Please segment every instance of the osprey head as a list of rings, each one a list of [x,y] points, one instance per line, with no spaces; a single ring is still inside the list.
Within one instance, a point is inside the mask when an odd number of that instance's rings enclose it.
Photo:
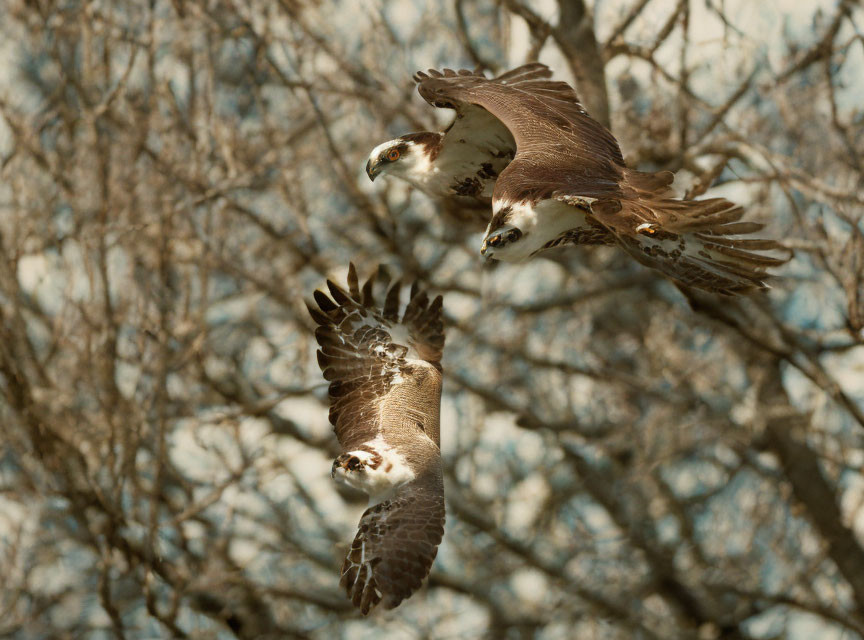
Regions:
[[[493,203],[493,216],[486,230],[480,251],[481,255],[489,259],[493,258],[507,262],[519,262],[528,258],[533,247],[528,248],[527,238],[536,225],[536,216],[530,204],[524,203],[512,203],[499,200]]]
[[[405,179],[410,179],[412,175],[418,172],[428,171],[440,144],[441,134],[430,132],[408,134],[383,143],[373,149],[366,164],[366,173],[373,182],[378,175],[386,173]]]
[[[502,200],[493,201],[493,216],[487,229],[480,252],[484,257],[507,262],[521,262],[532,258],[552,241],[569,231],[597,231],[586,221],[585,208],[590,209],[590,204],[594,198],[577,198],[586,204],[584,209],[552,198],[543,199],[536,201],[511,202]]]
[[[488,258],[494,258],[509,261],[517,261],[527,256],[521,256],[519,251],[513,251],[513,245],[519,241],[523,235],[523,230],[508,224],[492,232],[487,232],[481,246],[480,254]]]

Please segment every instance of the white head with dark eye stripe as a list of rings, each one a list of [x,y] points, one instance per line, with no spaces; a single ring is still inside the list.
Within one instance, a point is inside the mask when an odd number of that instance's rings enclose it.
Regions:
[[[411,181],[419,175],[430,171],[440,143],[441,134],[430,132],[423,132],[405,135],[378,145],[371,152],[366,165],[366,173],[373,182],[378,175],[387,174]]]
[[[522,262],[532,257],[548,243],[569,230],[582,227],[586,224],[584,211],[556,200],[549,199],[534,203],[529,201],[515,202],[500,200],[493,203],[493,217],[487,229],[480,252],[483,256],[506,262]]]
[[[510,258],[514,248],[512,245],[520,240],[523,236],[522,230],[510,224],[505,224],[494,231],[488,231],[482,243],[480,253],[488,258],[504,259],[504,261],[518,261],[522,256]]]

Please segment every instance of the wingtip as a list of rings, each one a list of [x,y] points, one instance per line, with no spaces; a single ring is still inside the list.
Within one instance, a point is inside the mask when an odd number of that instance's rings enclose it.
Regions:
[[[309,314],[315,322],[319,325],[325,325],[330,324],[330,320],[321,310],[316,307],[309,300],[303,300]]]
[[[390,282],[392,278],[389,270],[387,266],[383,264],[379,264],[376,272],[374,272],[372,277],[378,282],[382,284],[385,289],[386,289]]]
[[[350,305],[351,299],[348,293],[339,285],[328,279],[326,283],[331,295],[336,303],[341,306]]]
[[[337,306],[324,292],[317,288],[313,293],[313,298],[321,310],[325,313],[335,310]]]
[[[358,274],[357,273],[355,266],[353,262],[349,262],[349,266],[347,280],[350,295],[356,303],[361,303],[361,298]]]

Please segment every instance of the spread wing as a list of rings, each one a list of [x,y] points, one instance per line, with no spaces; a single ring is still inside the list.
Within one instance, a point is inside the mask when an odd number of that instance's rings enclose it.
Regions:
[[[320,347],[318,361],[325,378],[329,381],[330,419],[343,450],[349,451],[376,437],[382,428],[383,404],[391,390],[405,379],[414,375],[415,366],[427,363],[441,373],[440,359],[444,343],[442,316],[442,300],[440,295],[430,302],[428,295],[415,285],[411,289],[410,299],[401,318],[399,314],[400,286],[398,282],[388,288],[391,278],[383,266],[360,287],[355,267],[351,263],[348,275],[348,292],[329,280],[327,284],[331,297],[319,290],[313,294],[318,308],[309,305],[309,312],[318,324],[315,335]],[[427,426],[427,434],[438,445],[438,423]],[[375,288],[385,291],[383,306],[376,304]],[[441,377],[427,383],[441,385]]]
[[[504,158],[509,162],[516,155],[516,142],[510,130],[495,116],[481,106],[466,102],[440,103],[434,105],[456,110],[456,117],[444,131],[443,145],[452,145],[468,141],[473,145],[488,151],[490,162]],[[509,86],[515,86],[539,74],[546,78],[552,73],[546,68],[542,71],[536,72],[530,69],[531,65],[520,67],[504,74],[494,80]],[[430,70],[431,74],[442,77],[485,78],[480,72],[476,71],[446,69],[442,72]],[[424,72],[419,72],[412,78],[421,86],[428,77]],[[529,70],[530,74],[522,73]]]
[[[350,550],[342,566],[340,585],[364,615],[380,603],[391,609],[418,589],[430,570],[443,536],[445,516],[444,493],[439,444],[439,419],[441,384],[441,358],[444,342],[441,296],[432,300],[415,285],[411,288],[410,299],[400,317],[400,283],[389,286],[390,278],[383,266],[361,287],[353,264],[349,267],[347,291],[328,280],[329,294],[315,291],[316,307],[308,308],[317,325],[318,362],[329,384],[330,418],[344,451],[370,455],[363,473],[375,473],[380,484],[391,487],[371,497],[378,501],[364,512]],[[401,464],[404,476],[388,480]],[[383,294],[383,305],[376,302],[376,290]]]
[[[497,118],[512,134],[517,146],[517,156],[502,174],[496,186],[496,196],[510,200],[538,199],[559,192],[596,198],[617,195],[620,170],[624,168],[624,160],[616,140],[610,132],[587,114],[574,90],[567,83],[551,80],[549,68],[539,63],[532,63],[513,70],[497,78],[489,79],[476,72],[447,70],[416,74],[419,93],[433,106],[465,109],[467,104],[484,109]]]
[[[443,479],[439,469],[438,473],[430,474],[400,488],[394,496],[367,509],[360,521],[358,532],[343,564],[340,585],[345,588],[351,601],[364,615],[382,600],[385,607],[393,608],[419,588],[430,570],[443,536],[445,515]]]
[[[503,76],[492,80],[471,72],[431,71],[420,76],[419,92],[428,102],[439,107],[466,104],[484,108],[513,133],[518,153],[496,181],[493,201],[522,202],[553,198],[569,204],[584,202],[584,198],[595,199],[590,208],[592,217],[614,234],[619,244],[638,260],[687,285],[726,294],[736,294],[763,287],[767,267],[782,264],[786,260],[758,253],[782,248],[772,240],[739,237],[762,229],[759,223],[740,221],[744,210],[723,198],[687,202],[672,197],[671,184],[674,177],[671,172],[643,173],[626,167],[614,136],[586,113],[570,85],[549,80],[549,70],[543,64],[532,64],[512,71],[524,79],[517,83],[502,82]]]

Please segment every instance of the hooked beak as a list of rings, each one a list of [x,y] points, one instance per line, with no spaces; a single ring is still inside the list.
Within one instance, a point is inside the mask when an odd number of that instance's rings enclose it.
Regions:
[[[370,180],[374,182],[375,178],[380,172],[379,164],[373,164],[371,159],[367,161],[366,168],[366,172]]]

